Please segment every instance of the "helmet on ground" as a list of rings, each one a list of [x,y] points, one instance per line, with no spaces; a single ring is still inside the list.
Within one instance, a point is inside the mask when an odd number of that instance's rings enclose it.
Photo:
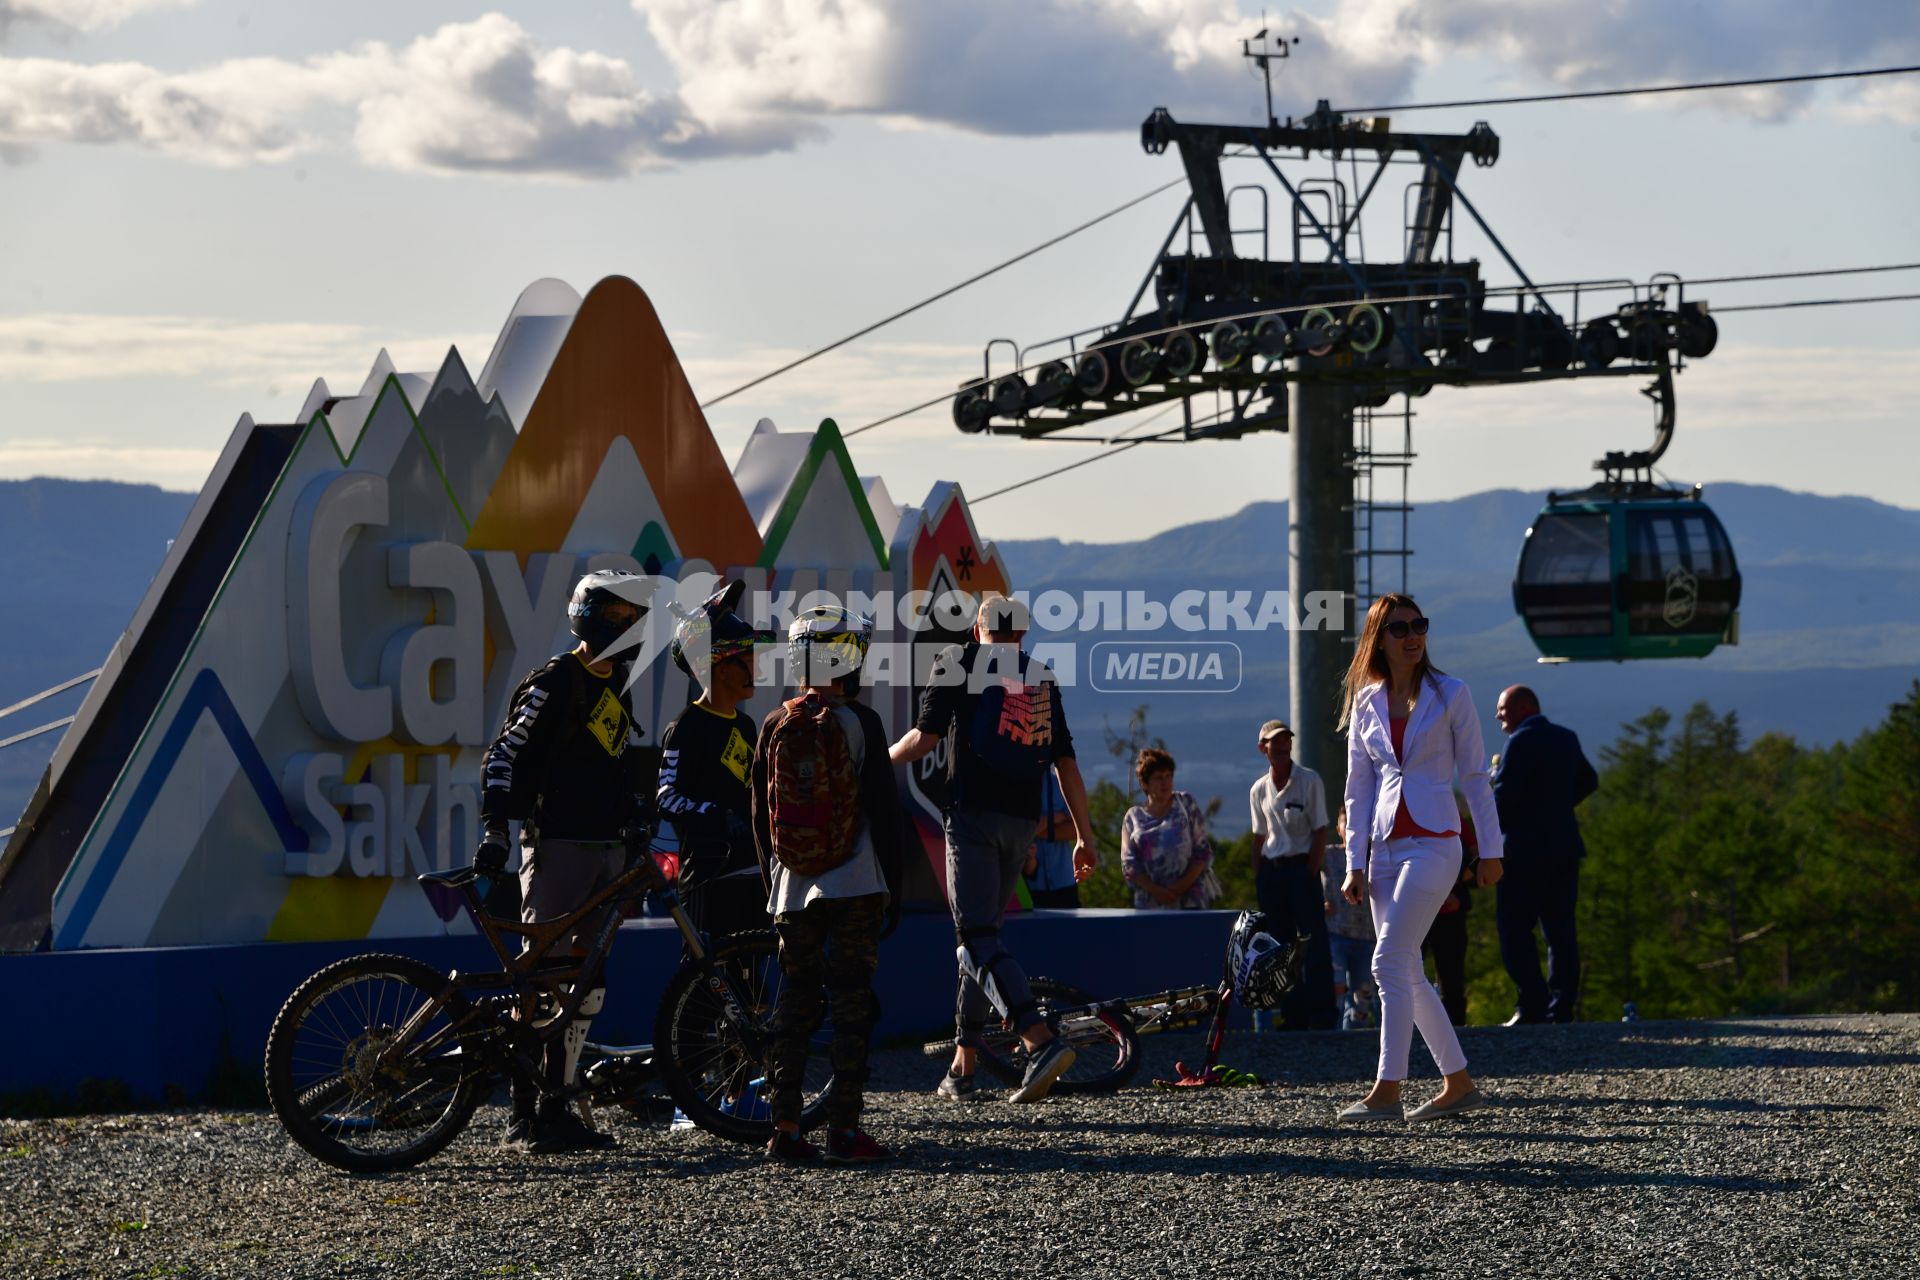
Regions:
[[[585,574],[576,584],[568,606],[569,627],[572,634],[587,644],[596,660],[613,648],[629,630],[646,616],[649,606],[641,599],[644,580],[641,575],[622,570],[601,570]]]
[[[790,678],[796,685],[824,686],[841,679],[850,679],[844,687],[849,693],[857,689],[859,672],[871,644],[874,627],[873,619],[837,605],[822,605],[802,610],[788,629],[788,659],[791,672]]]
[[[726,582],[696,610],[685,611],[673,606],[678,619],[669,648],[670,657],[682,672],[704,683],[711,666],[741,656],[752,659],[755,645],[773,643],[776,638],[772,632],[756,629],[736,612],[747,588],[744,580]]]
[[[1291,932],[1280,927],[1265,914],[1255,911],[1243,911],[1234,924],[1227,949],[1226,975],[1238,1000],[1249,1009],[1269,1010],[1278,1008],[1298,983],[1304,956],[1303,948],[1280,941],[1276,934]]]

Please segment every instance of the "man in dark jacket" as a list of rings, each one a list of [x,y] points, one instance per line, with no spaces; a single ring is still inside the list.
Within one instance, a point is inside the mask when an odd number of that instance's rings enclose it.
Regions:
[[[1585,852],[1574,808],[1597,789],[1598,779],[1572,730],[1548,722],[1532,689],[1516,685],[1501,693],[1495,715],[1509,737],[1492,782],[1507,851],[1506,873],[1498,886],[1496,912],[1502,959],[1518,990],[1517,1010],[1507,1024],[1573,1021],[1580,974],[1575,917],[1579,863]],[[1534,933],[1537,923],[1547,942],[1548,968],[1543,981]]]
[[[639,575],[607,569],[580,578],[569,605],[569,624],[579,643],[529,674],[512,695],[504,726],[484,757],[481,807],[483,834],[473,866],[494,879],[505,874],[510,822],[521,822],[521,920],[526,925],[546,925],[572,914],[624,871],[626,855],[622,832],[642,810],[645,787],[641,739],[626,698],[626,670],[607,657],[646,614]],[[578,1061],[593,1017],[604,1006],[605,990],[597,973],[587,977],[588,988],[562,1041],[549,1045],[540,1083],[515,1076],[506,1144],[535,1154],[609,1147],[615,1139],[588,1126],[568,1104],[577,1090]],[[605,913],[584,921],[553,944],[553,956],[587,955],[589,941],[605,923]]]

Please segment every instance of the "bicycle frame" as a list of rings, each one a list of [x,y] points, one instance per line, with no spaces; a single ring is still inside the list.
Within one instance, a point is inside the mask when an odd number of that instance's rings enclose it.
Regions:
[[[1198,1025],[1212,1014],[1231,995],[1227,988],[1191,987],[1135,998],[1097,1002],[1091,1009],[1101,1011],[1124,1012],[1137,1035],[1185,1029]]]
[[[626,869],[574,911],[544,923],[528,924],[489,915],[484,906],[492,881],[471,867],[419,876],[419,882],[458,890],[472,920],[502,965],[501,973],[449,973],[446,989],[410,1017],[379,1055],[382,1065],[416,1048],[415,1037],[441,1012],[462,1004],[447,1032],[458,1037],[476,998],[511,992],[517,1001],[516,1017],[491,1023],[507,1033],[507,1057],[520,1071],[537,1076],[540,1068],[532,1052],[561,1036],[576,1015],[610,951],[622,919],[621,906],[651,890],[664,889],[662,897],[694,963],[706,961],[708,944],[652,861],[650,828],[643,828],[630,840]],[[585,953],[554,959],[550,954],[558,941],[598,912],[603,916]],[[739,1020],[744,1001],[731,974],[710,975],[729,1015]],[[517,955],[510,950],[510,938],[527,940]],[[547,1002],[547,1016],[541,1017],[543,1000],[564,991],[565,995]]]

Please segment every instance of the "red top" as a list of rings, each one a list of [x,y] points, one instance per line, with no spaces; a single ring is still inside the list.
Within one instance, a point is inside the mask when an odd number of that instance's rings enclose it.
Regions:
[[[1441,838],[1458,834],[1457,830],[1442,832],[1431,831],[1417,823],[1412,817],[1406,805],[1403,793],[1400,800],[1394,824],[1389,834],[1389,839],[1423,836]],[[1404,716],[1390,717],[1389,724],[1391,742],[1396,756],[1404,762],[1404,737],[1408,718]]]

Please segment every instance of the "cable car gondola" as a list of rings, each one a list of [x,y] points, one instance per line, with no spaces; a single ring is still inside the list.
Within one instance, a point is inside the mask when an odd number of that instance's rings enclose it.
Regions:
[[[1527,533],[1512,582],[1515,607],[1545,662],[1704,656],[1722,643],[1737,643],[1741,581],[1730,538],[1696,486],[1679,490],[1652,481],[1652,465],[1670,444],[1674,419],[1671,373],[1663,361],[1658,381],[1646,393],[1661,406],[1654,448],[1634,454],[1610,453],[1595,466],[1607,475],[1602,482],[1578,493],[1553,493]]]

